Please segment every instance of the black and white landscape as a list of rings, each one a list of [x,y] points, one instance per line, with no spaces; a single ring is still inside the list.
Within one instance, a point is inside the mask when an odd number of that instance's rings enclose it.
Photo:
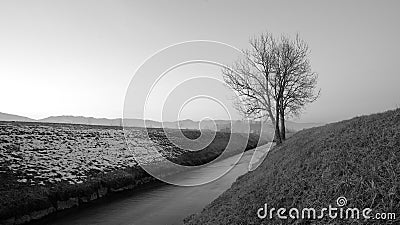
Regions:
[[[66,1],[19,1],[3,0],[0,6],[0,225],[95,225],[133,225],[323,224],[400,224],[400,78],[397,63],[400,46],[400,3],[396,1],[197,1]]]

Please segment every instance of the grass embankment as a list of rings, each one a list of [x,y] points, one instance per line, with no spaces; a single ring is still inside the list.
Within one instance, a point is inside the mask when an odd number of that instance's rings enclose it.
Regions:
[[[85,125],[55,124],[0,122],[0,188],[0,224],[22,224],[45,216],[54,212],[77,206],[89,202],[113,192],[135,189],[144,183],[155,182],[156,180],[139,167],[134,160],[124,141],[123,132],[120,127],[89,126]],[[197,165],[198,163],[211,161],[221,153],[229,140],[230,134],[217,133],[215,140],[203,150],[193,153],[185,149],[176,148],[165,135],[162,129],[147,129],[150,139],[162,146],[162,153],[180,164],[189,165]],[[252,135],[247,144],[247,149],[256,147],[258,138]],[[183,131],[184,135],[194,139],[199,136],[200,131]],[[135,130],[136,138],[141,139],[144,129],[140,128],[131,128]],[[241,143],[247,139],[238,134],[233,134],[232,138]]]
[[[282,145],[273,149],[259,168],[238,178],[231,188],[210,204],[199,214],[192,215],[185,220],[185,224],[273,224],[379,224],[383,223],[392,224],[399,224],[400,198],[400,109],[367,116],[357,117],[353,119],[301,131],[295,134]],[[307,207],[321,209],[330,205],[336,207],[336,199],[341,196],[347,197],[347,207],[356,207],[361,210],[368,207],[373,210],[370,215],[377,213],[396,213],[396,220],[365,220],[360,216],[360,220],[344,219],[332,219],[325,213],[323,219],[310,220],[294,219],[279,219],[274,211],[273,219],[259,219],[256,211],[267,203],[269,208],[278,208],[282,207],[288,210],[294,207],[300,210]]]
[[[77,184],[70,184],[66,182],[60,182],[50,185],[40,185],[32,186],[17,182],[17,179],[13,173],[4,173],[0,174],[0,224],[22,224],[45,216],[54,212],[77,206],[81,204],[89,202],[102,197],[112,192],[118,192],[127,189],[134,189],[141,185],[155,180],[146,173],[140,168],[127,168],[105,173],[92,174],[85,182]],[[9,222],[3,221],[4,219]]]
[[[177,130],[168,130],[165,132],[153,132],[150,138],[165,149],[174,149],[173,151],[178,153],[176,157],[170,157],[170,155],[164,154],[164,156],[174,163],[187,166],[197,166],[206,164],[214,160],[221,155],[224,150],[228,150],[222,156],[226,157],[240,153],[254,148],[258,145],[262,145],[267,143],[266,139],[259,141],[259,136],[254,134],[249,134],[248,138],[245,134],[236,133],[216,132],[217,133],[204,131],[202,132],[203,138],[199,140],[201,133],[197,130],[182,130],[183,136],[179,134]],[[199,151],[195,151],[196,147],[205,145],[204,144],[208,144]],[[168,137],[174,138],[173,143],[167,138],[166,133],[167,131]],[[178,149],[174,144],[183,147]]]

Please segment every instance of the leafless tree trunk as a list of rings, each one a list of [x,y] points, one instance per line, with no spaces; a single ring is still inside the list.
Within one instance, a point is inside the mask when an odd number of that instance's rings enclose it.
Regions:
[[[280,102],[276,101],[276,113],[275,130],[275,139],[274,139],[277,145],[281,144],[282,143],[282,139],[280,131],[279,122],[280,121],[279,116],[280,118],[279,109],[279,103]]]
[[[286,36],[281,36],[278,46],[276,44],[274,70],[278,80],[279,90],[281,90],[281,94],[275,99],[280,102],[279,107],[281,123],[281,136],[284,141],[286,138],[285,117],[292,115],[296,116],[300,114],[303,108],[308,104],[316,100],[319,96],[320,91],[315,92],[318,77],[317,74],[311,71],[311,65],[309,59],[308,60],[309,50],[307,43],[297,35],[293,40]]]
[[[285,109],[282,107],[280,107],[279,114],[280,112],[280,117],[281,125],[280,129],[281,133],[281,138],[282,140],[286,140],[286,133],[285,118]]]

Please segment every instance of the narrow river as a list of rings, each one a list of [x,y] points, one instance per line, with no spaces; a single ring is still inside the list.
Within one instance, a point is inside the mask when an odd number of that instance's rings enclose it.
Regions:
[[[142,190],[125,193],[120,193],[100,200],[82,207],[65,211],[44,220],[38,222],[38,224],[49,225],[111,225],[163,225],[182,224],[183,219],[191,214],[200,212],[208,204],[229,188],[236,179],[247,172],[254,150],[245,153],[241,159],[233,169],[223,176],[215,181],[204,185],[191,187],[183,187],[172,185],[161,184],[152,186]],[[201,180],[205,175],[218,169],[225,169],[233,165],[237,158],[231,157],[201,168],[194,170],[184,176],[184,179],[197,179]],[[266,147],[262,146],[260,148]]]

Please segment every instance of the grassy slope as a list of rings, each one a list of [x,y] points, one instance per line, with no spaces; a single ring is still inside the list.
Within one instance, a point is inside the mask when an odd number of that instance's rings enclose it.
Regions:
[[[201,133],[197,130],[182,130],[183,136],[179,136],[179,130],[170,130],[168,131],[170,137],[174,138],[174,143],[169,140],[164,132],[154,132],[150,138],[165,149],[175,149],[175,152],[181,152],[176,158],[172,158],[164,154],[164,157],[168,158],[171,161],[178,164],[188,166],[194,166],[203,165],[212,161],[222,154],[223,151],[227,150],[222,157],[229,157],[227,156],[238,154],[242,152],[257,147],[257,143],[260,145],[265,144],[267,140],[258,140],[259,136],[255,134],[251,134],[247,137],[243,134],[235,133],[231,134],[222,132],[216,132],[214,137],[213,132],[203,131],[203,136],[208,136],[201,140],[199,138]],[[199,146],[204,146],[203,142],[207,143],[207,146],[201,150],[195,151]],[[178,149],[174,144],[181,146],[185,150],[183,153],[182,149]],[[231,142],[230,148],[228,149],[228,143]],[[192,142],[187,140],[195,140]]]
[[[273,149],[261,166],[254,171],[241,177],[223,194],[204,209],[200,214],[192,216],[186,219],[186,224],[260,224],[299,223],[299,220],[278,220],[258,219],[256,211],[266,203],[272,207],[298,208],[311,207],[319,208],[326,207],[330,204],[335,206],[338,196],[345,196],[348,202],[346,206],[362,208],[369,207],[375,212],[396,212],[399,219],[400,199],[400,109],[383,113],[360,117],[316,128],[301,131],[294,135],[281,146]],[[312,221],[313,224],[340,224],[352,222],[338,220],[328,221],[326,216],[326,220],[320,220]],[[366,223],[366,221],[352,221],[358,223]],[[397,219],[393,224],[400,223]]]

